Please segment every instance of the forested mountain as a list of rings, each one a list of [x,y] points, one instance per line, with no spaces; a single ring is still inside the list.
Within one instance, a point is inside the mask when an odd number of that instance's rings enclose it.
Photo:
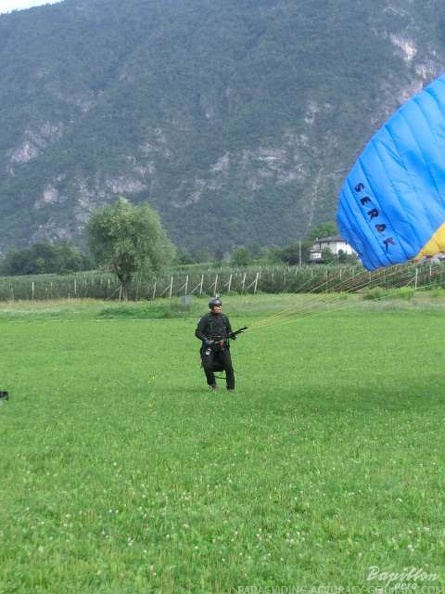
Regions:
[[[236,245],[282,245],[306,236],[312,225],[334,219],[339,186],[361,148],[394,109],[442,72],[445,61],[445,5],[439,0],[181,0],[65,0],[61,3],[0,16],[0,252],[42,240],[72,239],[81,246],[84,225],[93,209],[122,195],[134,202],[147,201],[155,208],[174,243],[186,249],[224,250]]]

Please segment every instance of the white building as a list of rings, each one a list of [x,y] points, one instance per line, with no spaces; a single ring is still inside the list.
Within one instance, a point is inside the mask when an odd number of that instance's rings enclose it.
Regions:
[[[344,240],[338,235],[332,235],[318,238],[317,237],[313,244],[310,253],[310,262],[318,262],[323,260],[322,254],[323,250],[329,249],[333,255],[338,255],[342,254],[351,255],[356,255],[355,250]]]

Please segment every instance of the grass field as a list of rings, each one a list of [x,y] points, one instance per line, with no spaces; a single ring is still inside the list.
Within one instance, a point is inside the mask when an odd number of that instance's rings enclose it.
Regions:
[[[0,305],[1,363],[0,389],[9,390],[11,398],[0,407],[0,594],[105,594],[267,592],[372,592],[416,591],[431,594],[445,591],[445,475],[444,466],[445,374],[442,348],[445,308],[444,297],[365,302],[352,297],[337,300],[333,307],[315,297],[306,310],[307,296],[259,296],[225,298],[224,308],[235,328],[246,324],[251,328],[233,344],[232,351],[237,377],[236,394],[208,392],[198,361],[199,342],[193,336],[198,316],[206,312],[206,300],[194,299],[190,312],[174,301],[122,305],[96,302],[22,303]]]

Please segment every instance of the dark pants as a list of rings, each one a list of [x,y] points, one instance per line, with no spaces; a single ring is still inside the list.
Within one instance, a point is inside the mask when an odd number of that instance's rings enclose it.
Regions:
[[[226,385],[227,389],[235,389],[235,379],[230,352],[227,348],[222,350],[211,350],[209,354],[205,354],[209,351],[203,350],[201,353],[202,364],[206,377],[208,386],[214,386],[216,382],[214,371],[224,371],[226,376]]]

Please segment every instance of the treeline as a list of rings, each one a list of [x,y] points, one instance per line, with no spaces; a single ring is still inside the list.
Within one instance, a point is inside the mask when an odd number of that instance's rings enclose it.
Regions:
[[[211,263],[216,267],[225,265],[240,268],[248,266],[282,264],[293,266],[303,266],[310,263],[310,253],[313,245],[313,241],[296,241],[284,247],[275,247],[261,248],[255,245],[247,247],[242,246],[236,247],[228,254],[218,250],[213,254],[205,249],[194,252],[189,252],[185,250],[178,250],[176,261],[178,265],[187,265],[207,263]],[[354,265],[358,263],[357,257],[345,253],[333,254],[328,248],[322,251],[323,264],[330,264],[334,263]]]
[[[56,243],[40,242],[26,248],[10,250],[0,262],[0,276],[20,276],[46,274],[57,274],[61,275],[97,269],[98,267],[93,257],[77,247],[67,242]],[[295,266],[307,265],[310,261],[311,241],[296,242],[284,247],[260,248],[256,246],[234,248],[232,252],[227,253],[217,250],[213,253],[207,250],[192,252],[182,249],[177,249],[174,264],[174,269],[186,270],[188,266],[208,266],[215,268],[227,266],[239,269],[254,266],[282,265]],[[323,264],[331,264],[336,263],[354,265],[357,261],[356,257],[343,254],[336,255],[326,249],[323,253]]]
[[[94,268],[94,263],[90,257],[85,254],[77,247],[67,242],[56,243],[42,242],[26,248],[10,250],[0,262],[0,274],[3,276],[15,276],[49,274],[67,274],[86,270],[90,270]]]

